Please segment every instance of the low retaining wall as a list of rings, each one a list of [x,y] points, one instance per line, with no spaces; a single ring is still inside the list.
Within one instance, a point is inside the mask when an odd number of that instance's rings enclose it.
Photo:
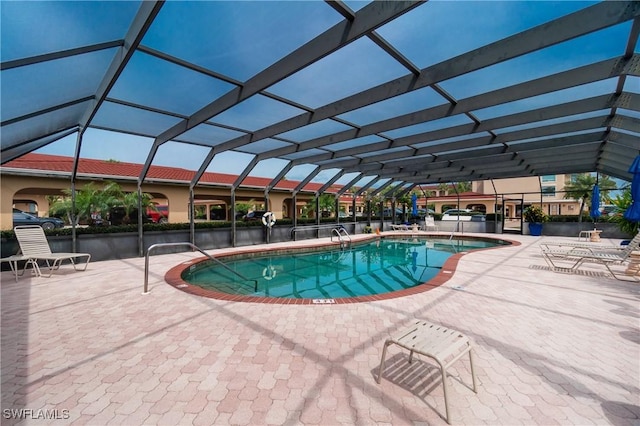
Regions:
[[[77,252],[90,253],[95,261],[138,257],[138,233],[115,233],[113,234],[82,234],[77,236]],[[195,245],[205,250],[224,248],[232,246],[232,234],[230,228],[214,228],[212,229],[198,229],[195,233]],[[184,242],[190,241],[190,230],[180,230],[178,231],[152,231],[144,233],[143,243],[144,253],[152,244]],[[566,223],[553,222],[544,224],[542,235],[551,236],[577,237],[580,231],[593,229],[593,223]],[[267,243],[266,227],[237,227],[236,238],[236,246],[245,246]],[[500,233],[502,226],[499,222],[496,230],[495,222],[460,222],[458,231],[463,233]],[[71,236],[50,236],[48,238],[53,252],[72,252],[72,243]],[[601,238],[629,239],[632,237],[621,232],[615,224],[601,223],[596,226],[602,230]],[[276,226],[271,231],[269,241],[273,243],[291,241],[291,225]],[[331,236],[331,228],[313,229],[313,225],[309,225],[310,229],[297,232],[296,239],[300,240]],[[17,253],[19,248],[16,239],[1,239],[1,256],[7,257]],[[363,233],[367,222],[340,222],[350,235]],[[457,222],[437,221],[441,233],[455,231]],[[161,249],[157,253],[179,252],[188,250],[187,246]],[[390,231],[392,222],[386,220],[382,226],[383,230]],[[380,221],[373,221],[371,227],[373,232],[380,227]],[[528,234],[528,224],[524,223],[524,231]],[[2,269],[8,269],[8,264],[4,263]]]
[[[77,247],[76,252],[88,253],[92,254],[92,261],[133,258],[139,256],[138,245],[138,233],[126,233],[82,234],[77,236],[76,243]],[[211,228],[209,229],[196,229],[195,234],[195,245],[204,250],[218,249],[232,246],[232,235],[231,228]],[[190,230],[173,230],[171,231],[149,231],[144,233],[143,240],[144,254],[151,245],[165,243],[190,242]],[[261,225],[255,227],[242,227],[236,229],[236,246],[247,246],[267,243],[267,229]],[[47,236],[52,252],[73,252],[71,236]],[[269,238],[270,243],[291,241],[291,225],[276,226],[271,231]],[[19,247],[16,239],[1,239],[1,254],[3,258],[18,253]],[[331,236],[331,228],[318,230],[300,231],[296,238],[300,240]],[[339,223],[351,234],[362,233],[366,223]],[[160,248],[154,254],[181,252],[190,250],[187,246]],[[2,263],[3,270],[9,269],[8,263]]]
[[[559,222],[549,222],[543,224],[542,233],[543,236],[554,236],[577,237],[581,231],[591,230],[595,229],[593,223]],[[615,223],[597,223],[595,226],[598,230],[603,230],[599,237],[603,238],[624,239],[631,239],[631,236],[621,231]]]

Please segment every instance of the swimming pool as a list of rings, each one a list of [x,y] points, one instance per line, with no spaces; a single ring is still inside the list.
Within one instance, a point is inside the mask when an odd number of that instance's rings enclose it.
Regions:
[[[210,260],[201,261],[182,268],[178,280],[166,279],[175,286],[192,293],[231,300],[264,301],[285,303],[302,300],[312,303],[338,303],[389,298],[390,293],[396,296],[410,293],[424,284],[439,285],[449,277],[440,277],[439,283],[434,283],[434,278],[443,273],[450,275],[452,267],[444,268],[453,255],[458,258],[469,251],[496,247],[510,243],[503,240],[473,238],[469,239],[395,238],[384,237],[357,244],[343,250],[335,247],[321,249],[260,252],[233,256],[222,259],[224,266]]]

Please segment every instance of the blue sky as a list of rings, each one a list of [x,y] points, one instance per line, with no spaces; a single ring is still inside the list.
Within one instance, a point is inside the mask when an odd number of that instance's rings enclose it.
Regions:
[[[142,42],[145,46],[165,52],[239,81],[244,81],[340,21],[342,17],[322,1],[259,2],[225,1],[197,2],[167,2]],[[594,3],[573,1],[429,1],[379,29],[380,34],[418,67],[423,68],[585,7]],[[136,2],[58,2],[2,2],[2,61],[121,38],[138,6]],[[267,89],[272,93],[315,108],[407,74],[407,70],[387,55],[369,39],[363,38]],[[458,99],[620,55],[630,28],[630,22],[615,27],[441,83],[442,87]],[[186,70],[143,53],[137,53],[108,96],[134,103],[150,103],[157,108],[183,115],[190,115],[234,87],[230,83]],[[152,144],[151,138],[87,129],[80,154],[84,157],[143,163]],[[216,123],[252,131],[301,113],[300,109],[257,95],[211,119]],[[431,89],[426,88],[341,115],[343,119],[362,125],[446,102]],[[476,113],[481,119],[547,105],[560,99],[570,100],[610,92],[615,81],[607,80],[596,84],[480,111]],[[153,164],[198,169],[209,148],[169,141],[160,147]],[[59,75],[61,87],[68,87],[68,96],[79,95],[99,79],[100,67],[79,63],[71,77],[77,84],[64,83],[69,73]],[[251,159],[252,155],[227,152],[215,157],[208,170],[225,173],[240,173]],[[281,136],[300,141],[343,130],[346,126],[325,120],[309,128],[297,129]],[[157,122],[148,114],[127,115],[130,126],[143,132],[153,125],[171,127],[178,119]],[[73,155],[77,137],[71,136],[41,149],[41,153]],[[261,161],[250,175],[274,176],[287,164],[284,160]],[[39,99],[38,86],[21,82],[18,89],[30,94],[21,101],[13,101],[13,108],[28,108]],[[243,134],[218,127],[214,132],[207,130],[206,138],[213,145]],[[443,123],[425,123],[417,126],[386,132],[389,137],[400,137],[416,130],[425,131]],[[113,105],[97,115],[94,124],[106,123],[121,107]],[[300,165],[287,174],[287,179],[303,179],[313,167]],[[447,126],[470,122],[464,116],[445,119]],[[195,128],[183,137],[196,140],[204,134],[202,128]],[[625,89],[638,92],[640,85],[638,79],[630,78]],[[280,142],[267,140],[250,148],[278,147]],[[321,173],[314,181],[327,181],[336,170]],[[355,11],[367,2],[346,2]],[[337,182],[345,183],[353,177],[351,173]],[[107,56],[94,64],[108,62]],[[12,93],[5,82],[2,89]],[[32,18],[43,24],[34,26]]]

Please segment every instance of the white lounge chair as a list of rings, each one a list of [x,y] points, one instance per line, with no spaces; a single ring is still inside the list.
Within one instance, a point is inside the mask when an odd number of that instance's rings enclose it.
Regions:
[[[392,230],[397,231],[407,231],[409,230],[409,226],[405,224],[391,224],[390,226]]]
[[[575,272],[586,262],[596,263],[604,265],[614,278],[622,280],[610,267],[612,265],[621,264],[629,260],[629,257],[632,251],[637,250],[640,244],[640,233],[631,240],[628,245],[621,248],[610,247],[598,245],[578,244],[552,242],[542,243],[541,248],[543,257],[549,266],[556,271],[560,271]],[[569,262],[570,266],[566,267],[559,264],[556,262]]]
[[[640,245],[640,233],[625,245],[620,245],[618,246],[614,245],[591,243],[582,243],[571,241],[544,241],[540,243],[541,248],[556,250],[559,248],[563,248],[564,250],[583,249],[593,251],[606,251],[619,253],[637,250]]]
[[[439,227],[440,226],[436,225],[435,220],[433,216],[426,216],[425,219],[425,226],[424,230],[427,231],[431,230],[435,231],[439,231]]]
[[[28,259],[34,266],[38,275],[42,275],[37,265],[36,261],[41,260],[45,261],[49,269],[49,273],[48,277],[52,276],[53,271],[58,269],[64,260],[69,260],[75,270],[85,271],[92,256],[88,253],[55,253],[51,251],[49,244],[43,229],[37,225],[26,225],[24,226],[15,226],[14,231],[20,247],[21,255],[24,259]],[[78,269],[75,259],[86,258],[83,269]]]
[[[565,241],[544,241],[540,243],[540,246],[546,248],[544,249],[556,250],[560,247],[571,248],[587,248],[597,250],[612,251],[616,252],[623,251],[632,251],[637,250],[640,245],[640,232],[626,245],[615,246],[609,245],[597,244],[585,242]]]

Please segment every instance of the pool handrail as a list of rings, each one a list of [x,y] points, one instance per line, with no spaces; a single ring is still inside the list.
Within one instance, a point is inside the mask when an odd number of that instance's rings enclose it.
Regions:
[[[352,242],[351,238],[349,234],[344,227],[337,227],[332,230],[331,240],[333,243],[333,239],[334,233],[338,237],[341,249],[344,249],[344,245],[346,241],[350,246]],[[343,236],[347,238],[347,240],[343,240]]]
[[[151,245],[147,250],[145,257],[145,272],[144,287],[143,294],[149,294],[148,285],[149,260],[149,256],[152,250],[159,247],[180,246],[189,246],[194,250],[199,252],[211,260],[217,263],[225,268],[239,277],[243,280],[248,281],[253,281],[255,284],[254,289],[257,293],[258,280],[252,279],[248,279],[219,260],[213,257],[198,247],[193,244],[189,242],[178,242],[174,243],[159,243]]]
[[[459,232],[460,227],[462,229],[461,234],[464,234],[464,222],[462,222],[459,220],[458,220],[455,227],[452,231],[449,237],[450,242],[453,239],[455,232]]]

